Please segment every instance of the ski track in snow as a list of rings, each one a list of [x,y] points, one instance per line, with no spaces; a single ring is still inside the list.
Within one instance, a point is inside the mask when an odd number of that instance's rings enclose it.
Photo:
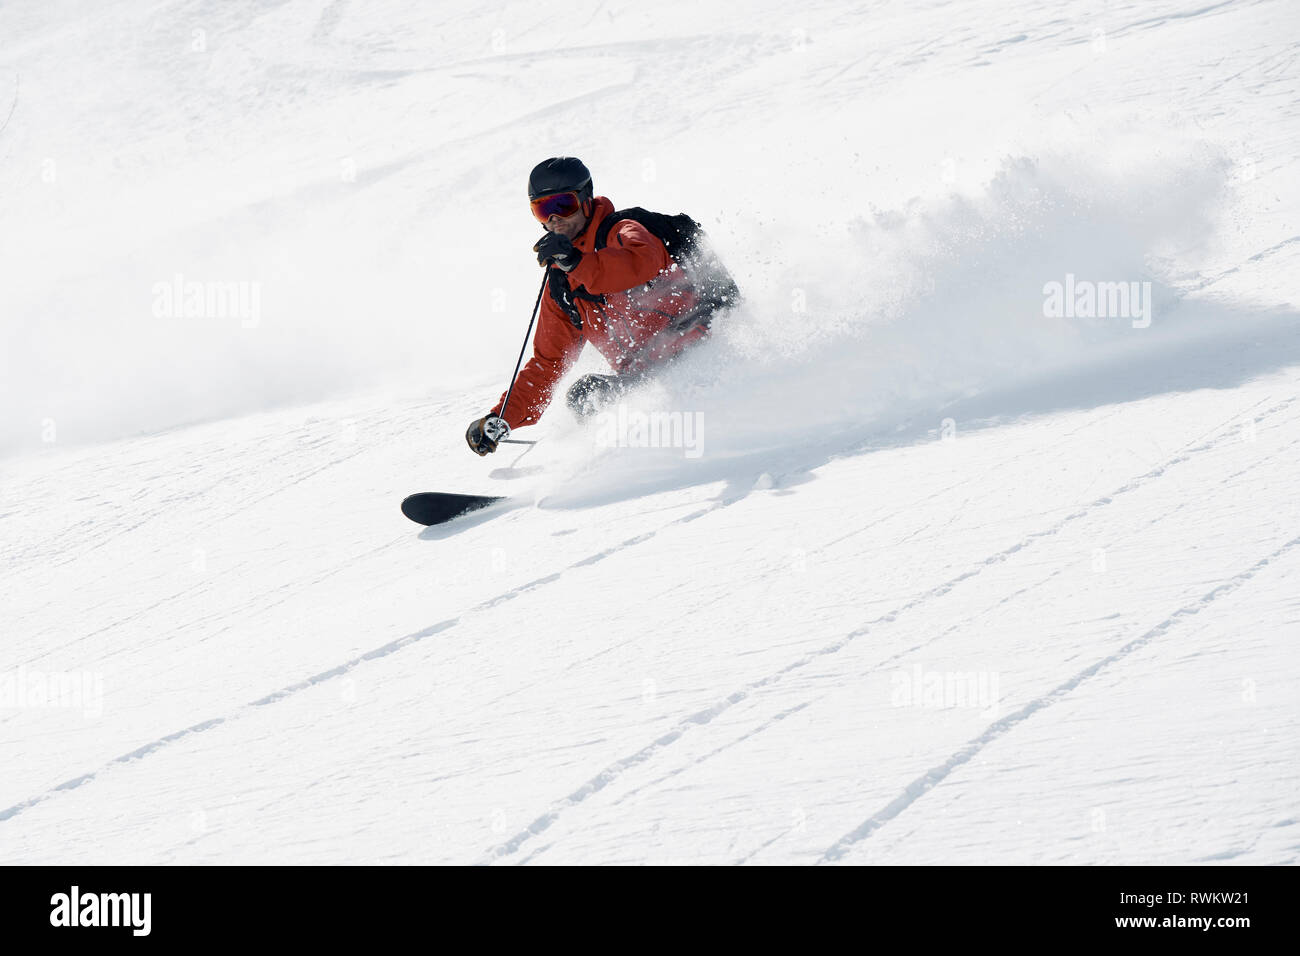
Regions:
[[[818,862],[839,859],[851,844],[865,838],[889,820],[897,816],[956,767],[970,759],[982,748],[1042,707],[1055,701],[1102,668],[1116,662],[1168,630],[1185,614],[1197,612],[1217,598],[1233,590],[1292,548],[1300,538],[1290,542],[1198,600],[1178,610],[1144,634],[1011,715],[996,722],[961,751],[908,786],[903,794],[825,852]],[[909,656],[966,628],[980,618],[1050,582],[1065,571],[1059,568],[1045,577],[1003,596],[977,614],[950,625],[928,640],[896,652],[880,661],[877,669]],[[1133,490],[1146,479],[1160,476],[1170,467],[1188,460],[1192,454],[1210,449],[1221,442],[1233,440],[1226,431],[1232,423],[1264,403],[1265,399],[1212,429],[1208,434],[1221,434],[1219,441],[1194,443],[1165,463],[1065,519],[1073,520],[1121,493]],[[1300,443],[1299,437],[1272,453],[1223,478],[1219,486],[1229,486],[1231,482]],[[745,864],[789,834],[782,831],[736,861]],[[1287,399],[1250,419],[1259,422],[1292,404],[1295,399]],[[1147,527],[1155,526],[1184,508],[1186,502],[1180,502],[1147,523]],[[715,756],[753,735],[755,731],[740,737],[700,758],[695,764]],[[809,701],[769,719],[759,730],[766,729],[792,712],[816,702]],[[683,767],[654,782],[659,782],[688,768]]]
[[[783,710],[747,731],[686,764],[681,765],[643,785],[628,790],[614,801],[615,805],[623,803],[646,790],[652,789],[681,774],[696,767],[771,728],[784,719],[813,705],[828,695],[823,695],[812,700],[805,701]],[[873,668],[880,671],[888,665],[913,655],[931,645],[939,643],[953,634],[966,630],[981,618],[1047,584],[1067,570],[1063,567],[998,599],[978,613],[951,624],[938,632],[930,639],[900,650],[882,659]],[[1300,443],[1299,437],[1272,454],[1256,460],[1244,468],[1225,477],[1219,484],[1225,485]],[[754,850],[734,862],[738,864],[746,863],[788,834],[783,832],[761,844]],[[1148,523],[1147,527],[1154,526],[1184,508],[1186,503],[1180,502]],[[1126,645],[1122,651],[1105,659],[1106,664],[1136,648]],[[894,620],[893,614],[872,622],[872,626]],[[1268,558],[1246,576],[1253,576],[1254,570],[1269,562]],[[1149,631],[1144,637],[1157,636]],[[1053,697],[1058,693],[1054,691],[1046,696]],[[1143,477],[1156,476],[1154,471]],[[1271,557],[1276,558],[1282,552],[1277,552]],[[1083,517],[1081,512],[1071,517]],[[1225,422],[1217,431],[1227,426]],[[985,740],[986,735],[981,735],[980,740]],[[1180,612],[1175,612],[1175,618]]]
[[[822,854],[819,863],[841,860],[855,844],[868,838],[881,827],[904,812],[957,768],[977,756],[980,752],[1036,713],[1054,704],[1102,670],[1116,664],[1181,623],[1183,619],[1196,615],[1222,597],[1235,591],[1262,570],[1288,553],[1300,543],[1299,535],[1194,601],[1179,608],[1145,633],[1127,643],[1116,652],[1095,662],[1043,695],[1032,700],[1020,709],[994,722],[981,734],[941,764],[927,771],[907,786],[899,796],[867,819],[861,825],[839,839]]]
[[[181,739],[256,713],[258,708],[276,703],[331,679],[342,676],[364,663],[393,654],[424,639],[454,628],[463,618],[495,607],[560,579],[563,573],[594,564],[653,538],[659,532],[653,531],[632,537],[619,544],[573,563],[561,571],[548,574],[485,600],[462,613],[401,637],[244,705],[229,715],[211,718],[156,739],[110,761],[95,771],[79,775],[41,794],[0,810],[0,822],[4,822],[58,794],[89,783],[106,771],[130,764]],[[665,527],[694,520],[727,504],[719,503],[675,519]],[[341,570],[341,565],[322,576],[322,580]],[[375,554],[392,546],[387,544],[369,554]]]
[[[653,758],[692,729],[707,724],[763,688],[824,657],[835,654],[857,638],[945,594],[962,583],[1096,510],[1164,475],[1166,471],[1231,438],[1229,426],[1268,400],[1264,398],[1208,431],[1218,439],[1197,438],[1156,467],[1058,520],[1046,529],[1027,536],[978,563],[977,567],[951,578],[901,606],[767,676],[750,682],[707,708],[684,717],[669,731],[634,753],[615,762],[539,816],[521,832],[489,851],[481,862],[490,863],[515,854],[528,840],[549,828],[563,813],[609,785],[626,771]],[[744,499],[742,494],[717,502],[571,563],[565,568],[481,601],[465,612],[403,636],[255,700],[226,715],[209,718],[139,746],[92,771],[71,778],[45,792],[0,810],[1,823],[59,794],[84,786],[106,772],[133,764],[175,742],[256,713],[263,708],[455,627],[464,618],[500,605],[560,579],[565,572],[588,567],[651,539],[672,526],[692,522]],[[928,788],[987,744],[1100,669],[1164,632],[1186,611],[1182,608],[1163,623],[1041,698],[994,724],[970,746],[914,783],[900,798],[883,809],[842,841],[856,842],[905,809]],[[811,700],[788,707],[698,759],[622,796],[620,800],[660,783],[755,736],[816,702]],[[1231,590],[1290,547],[1291,543],[1232,580]],[[1259,423],[1292,405],[1297,399],[1287,398],[1253,417]],[[884,517],[817,548],[821,552],[883,521]],[[1006,603],[1055,576],[1050,576],[1000,599],[994,606]],[[922,648],[924,643],[894,653],[880,662],[880,667]],[[917,504],[945,495],[956,486],[947,486],[918,500]],[[736,861],[746,862],[777,839],[779,835]],[[969,620],[946,629],[930,641],[937,641]],[[1223,584],[1207,595],[1209,601],[1225,592]],[[292,486],[325,469],[319,468],[291,482]],[[520,688],[495,700],[501,702],[527,689]],[[342,569],[338,566],[311,583],[317,583]],[[365,556],[393,547],[391,541]],[[1267,460],[1259,459],[1234,477]]]
[[[855,640],[883,624],[892,623],[908,611],[924,605],[1042,539],[1058,534],[1062,529],[1165,474],[1168,470],[1233,437],[1223,433],[1226,426],[1264,401],[1216,426],[1206,434],[1220,434],[1218,439],[1196,439],[1161,464],[1073,512],[1043,530],[1027,536],[979,562],[977,566],[942,583],[893,610],[771,674],[747,684],[705,709],[686,716],[672,729],[639,750],[615,762],[533,820],[530,825],[490,851],[480,863],[491,863],[517,853],[524,844],[553,825],[563,813],[610,785],[624,773],[656,756],[692,729],[707,724],[755,692],[820,659],[835,654]],[[980,741],[992,740],[1044,705],[1042,701],[996,723]],[[1164,632],[1185,612],[1181,609],[1152,631],[1131,643],[1114,660]],[[737,744],[810,704],[811,700],[794,708],[788,708],[732,742]],[[1067,692],[1112,659],[1108,657],[1050,693],[1048,699]],[[1229,591],[1293,545],[1294,541],[1234,579]],[[1258,422],[1292,405],[1297,399],[1288,398],[1270,407],[1256,418]],[[893,818],[920,795],[909,790],[904,803],[891,804]],[[978,752],[983,742],[959,760],[944,765],[943,775]],[[1224,584],[1201,600],[1207,604],[1223,592]],[[887,659],[884,663],[918,649],[911,648]],[[702,760],[722,752],[728,747],[720,747]]]

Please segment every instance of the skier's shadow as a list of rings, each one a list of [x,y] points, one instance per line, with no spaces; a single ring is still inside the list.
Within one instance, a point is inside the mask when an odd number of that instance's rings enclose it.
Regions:
[[[1133,402],[1163,394],[1206,389],[1232,389],[1269,372],[1300,364],[1300,315],[1293,311],[1251,312],[1218,303],[1198,302],[1183,305],[1188,321],[1172,327],[1167,337],[1124,351],[1101,351],[1066,369],[1055,369],[945,404],[932,401],[893,408],[888,415],[796,443],[715,460],[703,459],[686,468],[548,500],[540,506],[579,510],[646,495],[720,481],[725,483],[716,500],[729,505],[756,491],[787,495],[816,478],[815,470],[835,460],[941,440],[948,422],[964,436],[1032,417]]]

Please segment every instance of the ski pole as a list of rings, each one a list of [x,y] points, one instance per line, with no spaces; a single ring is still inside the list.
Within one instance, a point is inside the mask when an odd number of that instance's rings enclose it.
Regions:
[[[548,264],[545,269],[543,279],[521,349],[517,363],[509,385],[498,417],[504,418],[514,385],[520,370],[525,351],[535,323],[543,295],[546,290],[551,266]],[[523,443],[516,439],[514,443]]]

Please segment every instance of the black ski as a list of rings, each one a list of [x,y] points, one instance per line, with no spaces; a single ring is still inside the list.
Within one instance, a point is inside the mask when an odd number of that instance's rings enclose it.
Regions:
[[[471,495],[435,492],[413,494],[402,501],[401,507],[402,513],[411,520],[421,525],[430,526],[441,524],[461,515],[478,510],[498,501],[503,500],[505,496]]]

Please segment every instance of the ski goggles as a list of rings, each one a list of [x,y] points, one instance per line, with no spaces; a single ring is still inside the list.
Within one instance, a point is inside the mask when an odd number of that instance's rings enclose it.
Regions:
[[[538,197],[530,202],[530,207],[535,218],[545,225],[553,215],[563,218],[567,218],[580,211],[582,204],[577,192],[563,192]]]

